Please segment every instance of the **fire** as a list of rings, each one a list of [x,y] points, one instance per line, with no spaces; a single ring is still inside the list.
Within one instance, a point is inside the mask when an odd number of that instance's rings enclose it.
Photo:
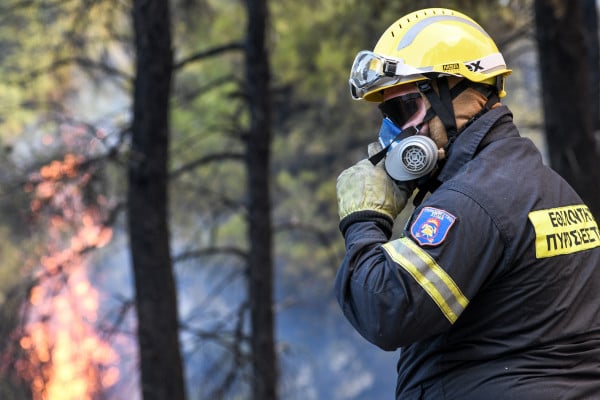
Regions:
[[[101,294],[92,284],[87,273],[85,250],[105,246],[112,239],[112,229],[103,226],[100,209],[84,204],[81,188],[90,177],[77,169],[82,160],[72,155],[66,155],[63,160],[55,161],[41,168],[28,187],[35,195],[31,205],[32,212],[40,214],[46,209],[50,215],[47,219],[48,242],[44,255],[40,257],[40,267],[35,286],[30,291],[26,326],[18,343],[29,359],[17,364],[18,372],[30,383],[34,400],[93,400],[99,398],[104,390],[116,384],[120,376],[118,366],[119,356],[109,341],[96,330]]]

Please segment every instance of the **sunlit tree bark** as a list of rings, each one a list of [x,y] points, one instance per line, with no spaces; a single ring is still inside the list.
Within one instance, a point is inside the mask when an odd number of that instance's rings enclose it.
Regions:
[[[168,117],[172,70],[171,32],[168,2],[157,0],[134,0],[133,7],[136,53],[136,76],[135,80],[131,150],[128,168],[128,206],[129,228],[132,263],[135,281],[142,396],[144,400],[180,400],[185,398],[182,360],[178,337],[178,317],[176,288],[170,251],[168,222],[167,173],[169,141],[169,128]]]

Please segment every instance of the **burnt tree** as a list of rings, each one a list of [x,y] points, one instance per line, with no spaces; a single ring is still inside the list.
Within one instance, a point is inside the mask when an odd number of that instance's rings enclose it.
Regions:
[[[251,314],[251,342],[253,375],[252,383],[253,399],[258,400],[271,400],[277,398],[277,367],[274,330],[273,293],[272,228],[271,217],[270,178],[271,108],[269,59],[265,38],[267,29],[268,13],[266,0],[246,0],[248,19],[246,42],[246,97],[250,112],[250,125],[246,140],[246,155],[248,199],[249,277],[248,283]]]
[[[599,104],[600,70],[598,32],[598,18],[595,0],[581,0],[573,2],[566,0],[535,0],[535,9],[536,31],[542,88],[545,128],[550,165],[571,184],[589,206],[596,219],[600,219],[600,191],[597,186],[600,182],[600,171],[597,167],[597,161],[600,154],[599,146],[600,126]]]
[[[144,400],[181,400],[185,398],[185,390],[182,360],[179,341],[177,298],[172,259],[170,253],[170,237],[168,225],[168,172],[169,126],[168,120],[173,60],[171,38],[169,3],[161,0],[133,0],[133,17],[136,52],[136,70],[133,103],[133,115],[130,159],[128,166],[128,222],[133,273],[135,281],[142,396]]]

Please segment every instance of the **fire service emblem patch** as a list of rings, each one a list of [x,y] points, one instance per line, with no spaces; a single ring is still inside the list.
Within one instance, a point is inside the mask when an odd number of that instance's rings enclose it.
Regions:
[[[444,210],[431,207],[424,207],[412,224],[410,230],[411,236],[419,243],[424,246],[435,246],[441,244],[445,239],[450,229],[456,220],[455,216]]]

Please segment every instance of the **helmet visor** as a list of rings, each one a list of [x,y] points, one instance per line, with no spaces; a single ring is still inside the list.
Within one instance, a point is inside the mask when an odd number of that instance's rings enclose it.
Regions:
[[[353,63],[350,76],[350,82],[358,88],[370,87],[380,78],[384,76],[384,70],[386,62],[385,58],[369,51],[360,51],[357,55]]]
[[[349,81],[351,94],[354,99],[360,99],[368,92],[378,87],[390,85],[401,82],[405,78],[420,74],[420,70],[406,65],[402,60],[388,58],[369,51],[365,50],[359,52],[355,58],[351,69]]]

